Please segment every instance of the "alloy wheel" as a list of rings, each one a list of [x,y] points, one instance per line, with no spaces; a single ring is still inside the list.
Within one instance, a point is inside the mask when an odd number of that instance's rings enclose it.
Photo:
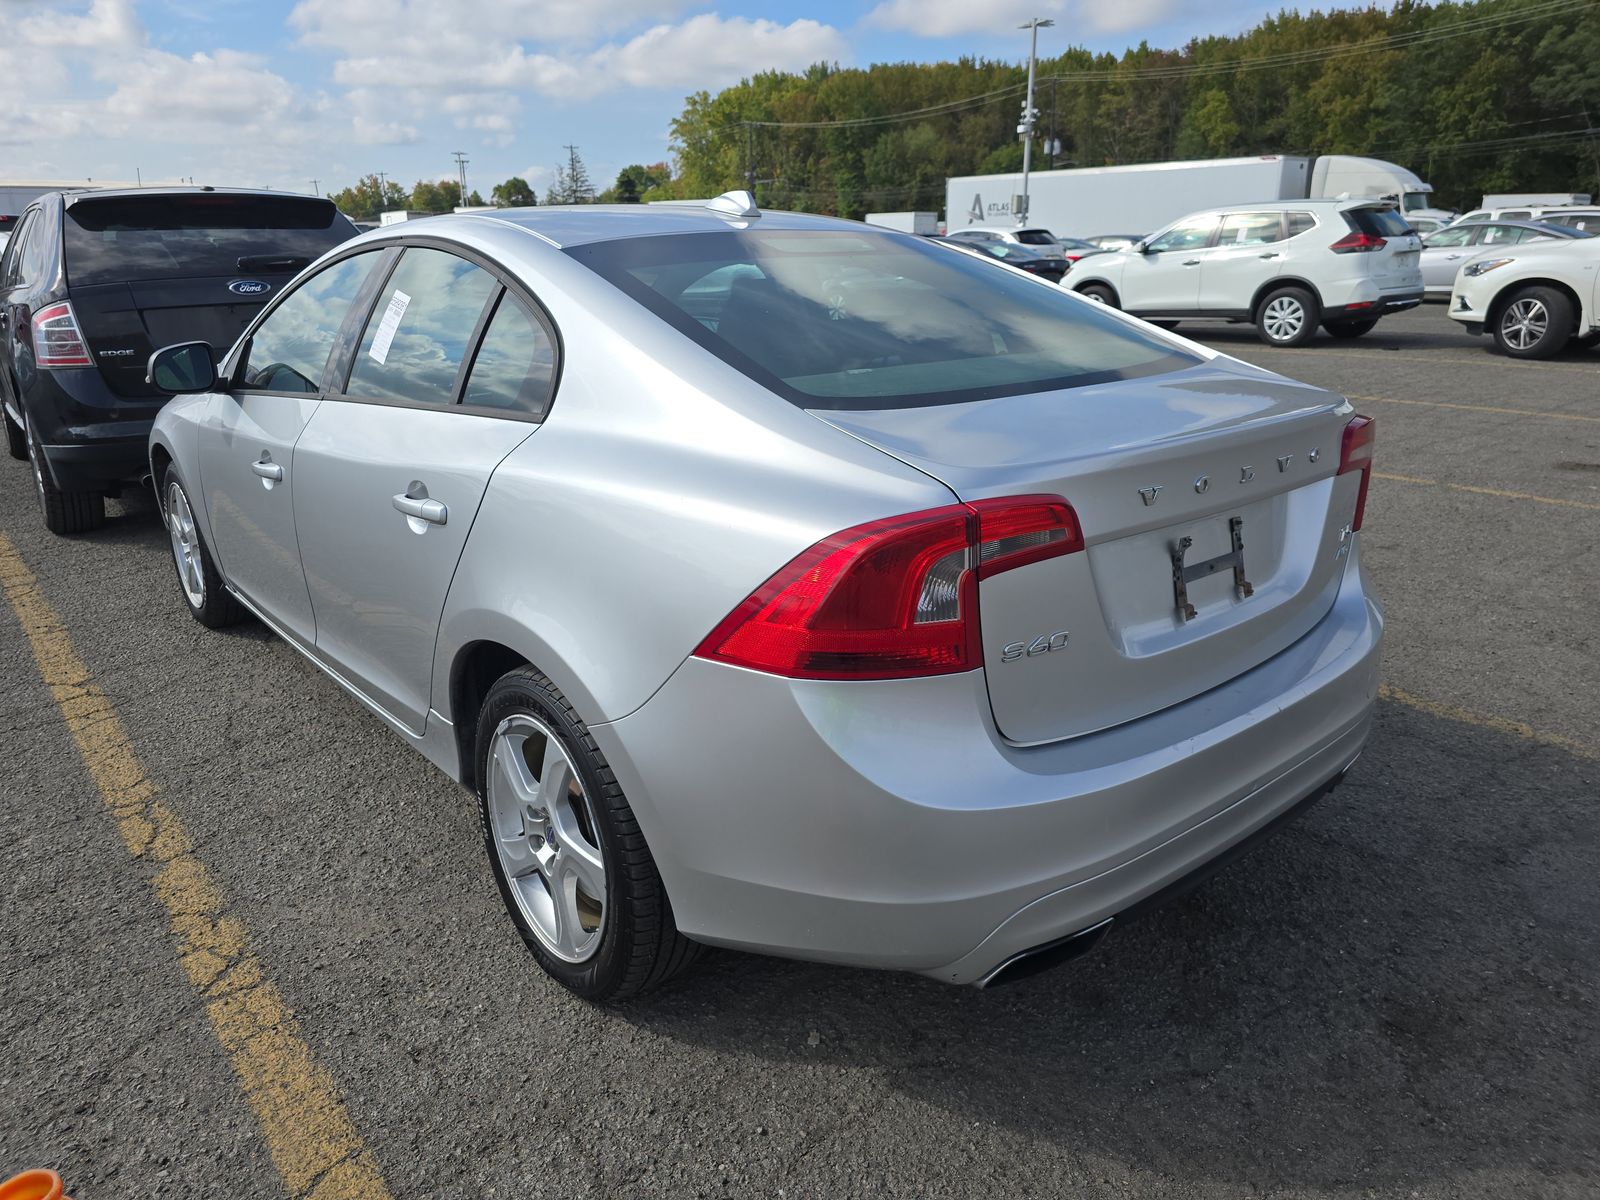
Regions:
[[[496,854],[519,911],[547,953],[572,964],[585,962],[597,953],[606,924],[606,866],[587,792],[561,741],[545,723],[523,712],[502,720],[494,732],[488,754],[487,807]]]
[[[1522,297],[1509,306],[1501,322],[1501,333],[1507,344],[1516,350],[1528,350],[1537,345],[1546,335],[1549,329],[1550,319],[1548,308],[1539,300],[1532,297]]]
[[[1275,341],[1288,341],[1300,334],[1306,324],[1306,312],[1303,304],[1292,296],[1280,296],[1269,302],[1263,315],[1263,323],[1268,336]]]
[[[166,514],[172,551],[179,576],[189,602],[195,609],[203,609],[206,598],[204,573],[197,529],[186,497],[180,485],[174,481],[169,484],[166,505]]]

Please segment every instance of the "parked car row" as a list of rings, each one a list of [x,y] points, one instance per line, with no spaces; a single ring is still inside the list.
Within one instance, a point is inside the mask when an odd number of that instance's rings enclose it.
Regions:
[[[240,194],[54,198],[33,211],[10,254],[8,382],[37,475],[74,461],[39,448],[94,444],[98,489],[134,473],[111,426],[144,443],[183,603],[207,627],[256,615],[478,799],[489,861],[511,919],[543,969],[581,996],[612,1000],[660,986],[712,944],[989,986],[1077,956],[1124,916],[1175,893],[1330,790],[1360,754],[1372,724],[1383,623],[1359,555],[1375,427],[1340,396],[1254,370],[1111,309],[925,239],[821,217],[761,213],[748,193],[691,206],[506,210],[390,227],[348,241],[324,212]],[[312,233],[332,244],[291,280],[222,297],[310,255]],[[101,407],[92,436],[71,407],[87,394]],[[146,356],[145,385],[118,360]],[[247,230],[224,216],[257,205]]]

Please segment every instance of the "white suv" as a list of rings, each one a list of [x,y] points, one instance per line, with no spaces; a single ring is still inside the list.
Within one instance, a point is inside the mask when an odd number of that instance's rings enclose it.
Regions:
[[[1165,324],[1181,318],[1206,318],[1255,323],[1262,339],[1275,346],[1299,346],[1311,340],[1319,324],[1335,337],[1354,338],[1371,330],[1383,314],[1414,307],[1423,301],[1419,238],[1389,201],[1347,200],[1294,200],[1210,210],[1188,216],[1130,248],[1084,259],[1062,284],[1084,295]]]
[[[1577,240],[1530,243],[1508,247],[1502,255],[1489,254],[1466,263],[1458,272],[1449,304],[1449,316],[1464,324],[1470,334],[1491,333],[1497,348],[1511,357],[1537,359],[1556,355],[1572,341],[1587,348],[1600,343],[1600,237]]]

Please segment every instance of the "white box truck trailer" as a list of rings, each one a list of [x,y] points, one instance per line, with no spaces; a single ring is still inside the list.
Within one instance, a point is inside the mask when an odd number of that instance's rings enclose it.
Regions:
[[[1334,155],[1315,158],[1271,155],[1242,158],[1187,161],[1037,172],[1030,175],[1028,226],[1047,229],[1059,236],[1084,237],[1106,234],[1149,234],[1192,212],[1221,206],[1299,198],[1394,197],[1407,215],[1448,215],[1430,207],[1433,188],[1407,169],[1379,159]],[[973,225],[1016,225],[1012,207],[1021,190],[1021,173],[949,178],[947,182],[946,219],[950,232]]]
[[[934,212],[889,212],[887,213],[867,213],[864,218],[865,223],[908,233],[930,236],[938,233],[938,214]]]

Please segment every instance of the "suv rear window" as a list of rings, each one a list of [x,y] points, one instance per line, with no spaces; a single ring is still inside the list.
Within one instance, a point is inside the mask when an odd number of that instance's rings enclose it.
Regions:
[[[1040,229],[1024,229],[1018,231],[1015,235],[1017,241],[1027,245],[1046,246],[1056,245],[1056,240],[1048,230]]]
[[[79,198],[66,209],[63,227],[67,278],[75,286],[140,280],[296,272],[325,251],[357,234],[355,227],[328,201],[319,198],[202,194]]]
[[[953,248],[887,233],[773,230],[641,237],[579,245],[566,252],[749,378],[801,407],[842,410],[918,407],[1094,384],[1179,370],[1200,361],[1162,339],[1055,288]]]
[[[1404,217],[1394,209],[1384,208],[1359,208],[1344,211],[1345,220],[1355,231],[1383,237],[1395,237],[1408,235],[1414,232]]]

